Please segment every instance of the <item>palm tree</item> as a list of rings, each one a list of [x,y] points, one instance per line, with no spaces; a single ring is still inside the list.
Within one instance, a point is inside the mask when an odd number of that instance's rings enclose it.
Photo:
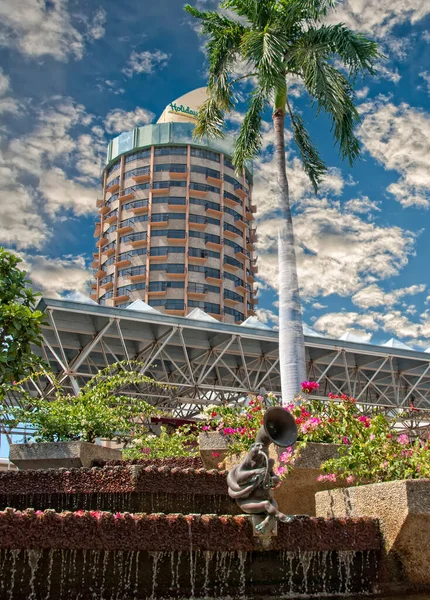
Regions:
[[[262,145],[262,119],[267,106],[272,104],[279,200],[282,222],[278,237],[279,287],[279,343],[282,396],[284,403],[288,403],[300,389],[300,384],[306,377],[305,352],[288,182],[286,170],[284,127],[287,116],[303,166],[316,192],[327,168],[309,134],[302,118],[294,109],[288,97],[288,83],[290,76],[300,79],[317,113],[325,112],[331,121],[333,137],[343,159],[347,159],[352,166],[361,149],[353,131],[360,118],[354,104],[353,84],[358,75],[375,74],[375,62],[383,56],[378,52],[376,43],[359,34],[351,32],[344,24],[326,25],[323,20],[329,9],[334,8],[335,0],[224,0],[221,5],[223,12],[201,11],[187,4],[185,10],[200,21],[202,34],[208,37],[206,48],[209,69],[207,89],[209,97],[200,108],[195,132],[196,136],[222,137],[225,117],[236,105],[235,84],[248,78],[253,88],[249,96],[247,110],[235,141],[233,163],[240,172],[246,163],[258,155]],[[246,74],[234,79],[234,73],[239,66],[246,69]]]

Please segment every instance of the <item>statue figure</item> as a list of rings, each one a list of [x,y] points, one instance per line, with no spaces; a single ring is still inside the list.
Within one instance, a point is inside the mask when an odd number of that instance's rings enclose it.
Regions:
[[[272,491],[280,482],[280,478],[273,473],[274,460],[269,457],[269,446],[272,442],[282,447],[289,447],[297,440],[297,428],[294,418],[286,409],[279,407],[272,407],[267,410],[264,416],[264,422],[257,435],[256,441],[251,447],[248,453],[241,463],[232,469],[227,476],[228,492],[230,497],[234,499],[243,512],[255,515],[266,515],[265,519],[255,527],[259,533],[264,533],[270,524],[275,519],[285,522],[291,521],[292,517],[285,515],[279,511]]]

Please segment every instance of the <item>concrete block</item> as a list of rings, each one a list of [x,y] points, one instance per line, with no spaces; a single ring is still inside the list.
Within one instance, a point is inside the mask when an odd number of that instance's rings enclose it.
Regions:
[[[10,461],[16,465],[19,470],[61,468],[66,468],[91,467],[94,460],[120,460],[122,456],[122,451],[82,441],[70,441],[68,442],[34,443],[20,444],[14,444],[10,445]]]

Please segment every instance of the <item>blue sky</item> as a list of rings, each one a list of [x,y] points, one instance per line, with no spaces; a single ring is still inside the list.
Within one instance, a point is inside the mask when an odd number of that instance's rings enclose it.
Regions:
[[[0,199],[0,243],[22,255],[36,287],[49,297],[65,296],[78,298],[88,294],[94,238],[95,201],[100,194],[99,176],[107,142],[121,131],[153,122],[169,102],[206,82],[202,40],[182,8],[183,0],[102,2],[93,0],[0,0],[0,173],[2,193]],[[430,3],[426,0],[348,0],[340,3],[331,18],[378,39],[388,59],[379,65],[379,77],[357,82],[357,102],[363,119],[357,131],[363,147],[362,160],[352,169],[341,162],[332,143],[327,121],[316,119],[301,86],[292,80],[290,88],[296,108],[302,112],[331,170],[317,198],[312,192],[287,134],[288,171],[295,213],[299,273],[306,324],[322,334],[337,338],[348,331],[364,341],[383,342],[394,336],[417,348],[430,347],[430,286],[429,275],[430,131],[429,104],[430,80]],[[260,318],[276,327],[276,245],[277,211],[271,125],[268,113],[264,137],[264,151],[255,164],[255,202],[258,206]],[[233,129],[241,121],[242,104],[229,121]],[[215,0],[198,0],[198,7],[215,8]]]

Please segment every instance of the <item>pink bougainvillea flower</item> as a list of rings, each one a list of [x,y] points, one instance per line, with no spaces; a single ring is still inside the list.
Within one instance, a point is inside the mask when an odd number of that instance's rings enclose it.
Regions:
[[[355,482],[355,477],[353,475],[349,475],[351,476],[346,477],[346,482],[347,484],[351,484]]]
[[[348,437],[344,436],[342,439],[342,443],[346,445],[350,445],[350,439],[349,441]]]
[[[280,466],[276,468],[276,474],[280,476],[281,476],[287,471],[286,467],[282,466]]]
[[[358,420],[364,424],[362,425],[366,428],[370,427],[370,418],[364,415],[360,415],[362,416],[359,416]]]
[[[317,477],[317,481],[321,482],[323,481],[327,481],[336,482],[336,475],[335,473],[331,473],[326,475],[322,474]]]
[[[397,439],[398,443],[399,443],[404,445],[409,444],[409,438],[407,434],[400,434]]]
[[[316,390],[320,387],[319,383],[310,381],[305,381],[301,383],[301,387],[303,392],[309,394]]]
[[[212,456],[213,458],[217,458],[220,457],[220,453],[218,452],[212,452]]]
[[[203,431],[207,431],[211,429],[211,427],[209,426],[203,426]]]
[[[114,519],[117,520],[122,518],[122,514],[118,512],[114,514]]]

